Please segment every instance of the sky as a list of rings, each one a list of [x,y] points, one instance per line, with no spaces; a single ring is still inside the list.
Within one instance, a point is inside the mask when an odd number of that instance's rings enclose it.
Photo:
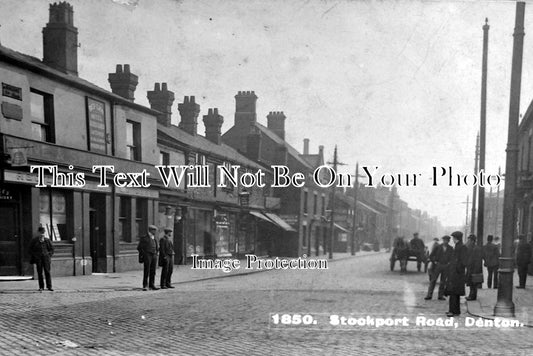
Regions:
[[[265,125],[268,111],[284,111],[286,117],[286,140],[301,152],[304,138],[310,138],[310,153],[317,153],[319,145],[324,145],[326,160],[331,161],[335,144],[342,164],[338,171],[354,172],[356,162],[372,171],[378,165],[378,173],[419,174],[416,186],[399,187],[399,195],[410,207],[425,210],[446,225],[464,225],[466,198],[473,193],[471,185],[450,186],[442,178],[436,187],[431,185],[432,167],[452,167],[453,174],[473,174],[476,135],[479,130],[483,26],[487,17],[490,25],[488,63],[486,172],[495,175],[500,165],[504,171],[509,109],[510,80],[515,10],[515,1],[436,1],[392,0],[373,1],[279,0],[97,0],[91,1],[71,0],[74,10],[74,23],[79,32],[78,75],[108,90],[107,73],[114,72],[116,64],[128,64],[140,80],[135,93],[137,103],[148,106],[146,91],[153,90],[154,82],[166,82],[176,96],[173,108],[173,124],[180,122],[177,106],[184,96],[194,95],[201,107],[199,133],[205,133],[201,117],[215,106],[224,117],[223,133],[233,125],[236,92],[253,89],[258,97],[257,120]],[[42,59],[42,29],[48,21],[48,0],[1,0],[0,5],[0,44]],[[533,96],[533,3],[526,1],[521,104],[521,114],[525,112]]]

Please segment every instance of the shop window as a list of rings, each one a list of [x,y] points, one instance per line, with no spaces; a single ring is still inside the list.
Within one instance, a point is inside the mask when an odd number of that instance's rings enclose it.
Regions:
[[[137,198],[136,203],[136,216],[135,220],[137,237],[138,238],[142,235],[146,234],[148,230],[147,221],[147,208],[148,204],[147,199],[143,198]]]
[[[137,161],[141,161],[141,127],[139,123],[131,121],[126,121],[126,134],[127,156],[128,159]]]
[[[119,196],[119,217],[118,230],[119,240],[123,242],[132,242],[131,221],[131,198],[127,197]]]
[[[31,110],[32,132],[32,138],[39,141],[55,143],[54,130],[53,96],[34,89],[30,89],[30,102]]]
[[[67,227],[67,197],[65,193],[60,191],[54,190],[44,189],[40,191],[40,225],[45,228],[46,235],[53,241],[70,241],[72,236],[68,236]]]

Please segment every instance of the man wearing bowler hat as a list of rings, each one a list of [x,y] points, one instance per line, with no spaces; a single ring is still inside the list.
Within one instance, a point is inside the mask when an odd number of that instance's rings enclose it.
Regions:
[[[159,288],[155,287],[155,275],[157,259],[157,253],[159,248],[157,239],[155,235],[157,231],[157,227],[153,225],[149,225],[148,230],[148,234],[142,237],[141,238],[137,247],[137,249],[141,255],[144,264],[143,283],[143,290],[146,291],[147,287],[152,290],[158,290]]]
[[[460,296],[465,295],[465,284],[466,280],[465,271],[468,260],[468,252],[466,246],[462,243],[463,233],[459,231],[456,231],[451,234],[455,244],[453,253],[448,270],[448,277],[445,289],[444,294],[449,296],[449,311],[445,314],[449,317],[460,315]]]
[[[161,289],[174,288],[171,284],[171,278],[173,270],[174,260],[174,249],[172,239],[173,239],[172,234],[173,230],[170,228],[164,228],[165,235],[160,239],[159,264],[162,268],[160,280]]]

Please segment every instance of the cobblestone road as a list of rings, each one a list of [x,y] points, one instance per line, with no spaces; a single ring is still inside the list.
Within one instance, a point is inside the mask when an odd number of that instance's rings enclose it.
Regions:
[[[181,284],[174,290],[145,292],[133,290],[92,293],[69,292],[59,293],[14,293],[0,294],[1,315],[0,324],[0,355],[36,354],[139,355],[149,354],[196,355],[218,354],[351,355],[449,355],[533,355],[533,328],[465,328],[466,313],[455,319],[460,327],[418,327],[413,324],[417,316],[424,315],[434,320],[447,312],[447,302],[423,300],[428,281],[424,273],[410,272],[404,275],[388,271],[387,254],[351,258],[331,263],[326,271],[276,271]],[[365,326],[332,326],[328,322],[330,315],[365,317],[409,318],[410,326],[385,327]],[[272,323],[272,313],[312,314],[318,324],[291,326]]]

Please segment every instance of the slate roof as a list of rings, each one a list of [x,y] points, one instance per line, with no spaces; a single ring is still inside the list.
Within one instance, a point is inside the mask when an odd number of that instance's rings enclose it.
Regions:
[[[175,125],[166,126],[158,125],[158,131],[186,145],[192,150],[196,150],[200,153],[206,153],[215,156],[232,163],[237,163],[258,169],[263,169],[266,168],[243,155],[233,148],[223,143],[219,145],[212,142],[202,136],[198,135],[194,136],[184,131]]]
[[[40,59],[21,53],[0,45],[0,60],[15,66],[24,68],[30,71],[43,76],[48,77],[57,81],[65,84],[93,94],[98,95],[116,103],[136,109],[155,116],[161,113],[157,111],[135,103],[128,100],[118,95],[113,93],[77,76],[65,73],[51,67],[43,63]]]

